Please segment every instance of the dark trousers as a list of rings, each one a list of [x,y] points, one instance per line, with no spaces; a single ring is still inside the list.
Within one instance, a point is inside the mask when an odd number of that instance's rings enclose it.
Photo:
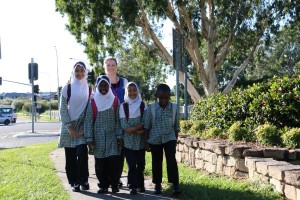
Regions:
[[[163,150],[165,153],[167,168],[168,182],[177,185],[179,181],[178,168],[176,158],[175,156],[176,152],[176,146],[177,142],[175,140],[159,145],[154,145],[150,144],[152,159],[152,167],[153,181],[151,181],[155,184],[161,184],[162,180],[162,170],[163,154]]]
[[[128,182],[129,188],[144,188],[144,179],[145,159],[145,149],[137,150],[133,150],[126,148],[124,148],[124,153],[125,155],[128,168]]]
[[[119,180],[117,181],[119,181],[122,175],[124,164],[125,157],[124,152],[124,148],[123,148],[120,153],[121,153],[118,161],[117,175]]]
[[[88,155],[87,146],[86,144],[82,144],[75,147],[76,148],[71,148],[65,147],[65,155],[66,161],[65,168],[69,184],[83,184],[88,181],[89,174],[88,167]]]
[[[95,170],[97,178],[99,182],[99,187],[105,189],[103,188],[108,188],[111,183],[112,187],[112,188],[116,188],[118,183],[117,167],[118,165],[119,156],[108,156],[110,157],[102,158],[95,158]]]

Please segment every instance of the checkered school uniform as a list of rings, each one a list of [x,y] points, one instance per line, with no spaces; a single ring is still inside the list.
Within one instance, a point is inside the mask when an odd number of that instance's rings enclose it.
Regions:
[[[120,155],[120,149],[118,148],[117,139],[122,139],[122,131],[119,120],[119,102],[115,113],[113,106],[109,109],[102,111],[97,111],[97,116],[94,123],[93,115],[93,111],[91,102],[89,102],[86,115],[84,129],[87,142],[94,142],[94,154],[95,158],[104,158],[115,155]]]
[[[163,144],[167,142],[172,140],[176,140],[175,130],[180,130],[179,123],[179,117],[178,112],[176,112],[174,126],[173,125],[173,113],[172,106],[176,106],[171,104],[173,103],[168,103],[168,104],[165,109],[161,108],[157,102],[155,105],[155,120],[153,125],[153,118],[151,110],[151,106],[153,106],[154,105],[149,106],[145,113],[142,124],[144,125],[144,128],[150,130],[149,135],[149,137],[147,141],[149,144],[155,144],[153,145]]]
[[[126,119],[127,118],[120,118],[121,126],[123,130],[124,128],[124,134],[123,139],[124,143],[124,147],[133,150],[140,150],[145,148],[144,135],[142,134],[131,134],[126,132],[125,129],[127,128],[134,127],[141,123],[140,121],[141,119],[140,115],[139,117]],[[123,109],[123,107],[120,108]]]
[[[84,128],[84,114],[85,110],[81,113],[78,119],[76,120],[71,121],[71,119],[68,113],[68,109],[67,100],[64,96],[61,96],[60,109],[60,115],[62,123],[59,140],[58,145],[59,148],[63,147],[67,147],[74,148],[79,145],[84,144],[86,144],[86,140],[84,136],[85,135],[82,135],[76,138],[72,138],[70,134],[67,129],[67,127],[72,127],[76,130],[83,130]]]

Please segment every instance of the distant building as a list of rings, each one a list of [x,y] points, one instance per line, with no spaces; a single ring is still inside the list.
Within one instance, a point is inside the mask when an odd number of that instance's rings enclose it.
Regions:
[[[6,93],[5,92],[1,94],[0,92],[0,99],[11,98],[23,98],[27,99],[31,98],[31,93],[16,93],[18,92]]]

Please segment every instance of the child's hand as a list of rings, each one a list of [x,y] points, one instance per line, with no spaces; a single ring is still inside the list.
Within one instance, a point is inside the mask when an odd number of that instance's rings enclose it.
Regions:
[[[93,150],[94,152],[94,146],[93,142],[88,142],[88,152],[91,156],[92,155],[94,154]]]
[[[78,132],[73,129],[72,127],[68,127],[68,129],[67,127],[68,131],[70,134],[72,138],[77,138],[78,136]]]
[[[147,152],[151,152],[151,150],[150,146],[146,141],[145,144],[145,149]]]
[[[135,130],[134,128],[130,127],[131,128],[127,128],[124,130],[128,133],[133,134]]]

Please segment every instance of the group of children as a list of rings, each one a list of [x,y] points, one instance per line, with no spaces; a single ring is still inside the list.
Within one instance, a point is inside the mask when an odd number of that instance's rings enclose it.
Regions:
[[[162,170],[163,152],[165,152],[167,167],[168,181],[173,184],[173,194],[178,194],[181,192],[178,187],[179,179],[177,163],[175,157],[177,140],[179,129],[179,117],[176,104],[170,103],[170,89],[168,85],[164,84],[160,84],[157,88],[155,94],[158,101],[148,106],[142,101],[138,86],[135,82],[129,82],[125,84],[125,88],[124,102],[120,104],[118,97],[112,90],[111,82],[109,77],[105,75],[99,76],[96,81],[94,95],[91,95],[91,90],[86,82],[87,70],[83,62],[79,62],[74,65],[73,76],[71,83],[64,87],[62,91],[61,105],[60,112],[63,126],[62,126],[59,146],[65,148],[66,164],[66,171],[68,179],[73,191],[89,190],[88,176],[89,176],[87,163],[88,157],[87,153],[88,149],[93,152],[95,159],[95,169],[99,188],[98,193],[107,193],[110,185],[113,193],[119,192],[119,169],[123,167],[121,154],[124,152],[128,169],[128,186],[130,190],[130,194],[137,194],[137,192],[145,192],[144,179],[145,157],[145,151],[151,151],[152,159],[152,166],[153,182],[155,185],[155,194],[162,194]]]

